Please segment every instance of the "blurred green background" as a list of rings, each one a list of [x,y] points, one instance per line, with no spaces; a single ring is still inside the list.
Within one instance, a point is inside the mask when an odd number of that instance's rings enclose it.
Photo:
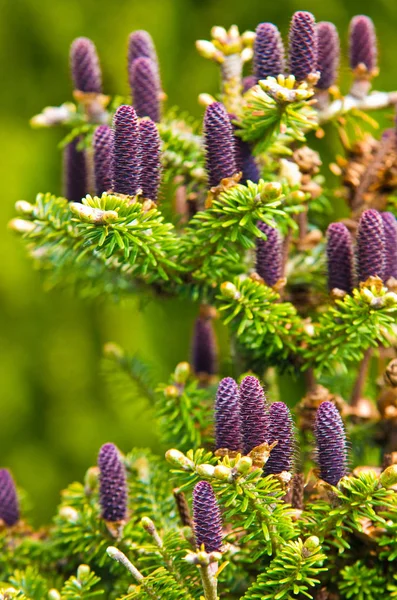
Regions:
[[[151,414],[142,401],[125,405],[108,393],[100,374],[101,350],[104,342],[112,339],[131,351],[138,351],[155,366],[155,379],[164,380],[178,361],[188,358],[189,340],[195,309],[180,302],[167,300],[151,304],[142,311],[134,300],[115,305],[106,299],[91,305],[60,291],[45,292],[41,274],[34,271],[19,240],[6,230],[16,199],[32,201],[38,191],[61,192],[61,157],[56,145],[63,134],[58,130],[32,131],[28,119],[47,105],[57,105],[72,97],[68,68],[68,50],[73,38],[83,35],[94,39],[99,52],[104,74],[105,92],[127,94],[126,68],[126,39],[131,30],[141,28],[149,30],[155,41],[160,59],[163,83],[171,106],[176,104],[197,116],[202,112],[196,101],[199,92],[217,93],[218,67],[195,54],[194,41],[199,38],[207,39],[212,24],[227,26],[237,22],[241,30],[252,29],[261,21],[274,21],[286,35],[290,16],[296,10],[311,10],[318,20],[331,20],[338,26],[346,51],[346,34],[350,18],[357,13],[369,14],[374,20],[379,34],[381,72],[376,85],[380,88],[397,89],[397,0],[326,0],[280,0],[271,3],[257,0],[0,0],[0,67],[2,87],[0,112],[2,204],[0,217],[0,465],[11,467],[19,484],[27,490],[32,501],[35,520],[42,521],[49,518],[57,502],[60,488],[75,478],[81,479],[87,466],[94,463],[99,445],[111,439],[126,451],[134,445],[157,447]],[[349,76],[345,58],[341,78]]]

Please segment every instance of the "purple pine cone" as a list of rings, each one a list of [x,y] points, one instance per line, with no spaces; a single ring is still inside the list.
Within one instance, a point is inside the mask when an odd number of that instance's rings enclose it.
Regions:
[[[144,197],[156,201],[157,199],[160,182],[160,139],[156,124],[152,120],[145,118],[139,122],[139,128],[141,147],[142,159],[141,186]]]
[[[295,77],[298,82],[306,79],[310,73],[316,72],[317,62],[317,36],[316,25],[314,17],[311,13],[303,11],[294,12],[290,25],[289,40],[289,72]]]
[[[137,30],[130,34],[128,42],[128,70],[130,70],[131,64],[138,58],[143,57],[151,59],[157,66],[158,62],[157,55],[152,38],[148,32],[144,30]]]
[[[274,286],[282,276],[282,265],[283,261],[282,252],[282,239],[278,230],[263,222],[258,222],[257,226],[267,237],[266,241],[259,238],[256,239],[256,271],[268,286]]]
[[[365,66],[369,72],[373,71],[377,66],[377,41],[376,34],[373,22],[369,17],[362,15],[357,15],[350,21],[349,38],[349,48],[350,66],[353,70],[361,64]]]
[[[239,391],[236,382],[230,377],[226,377],[220,381],[217,391],[215,406],[216,449],[225,448],[232,451],[240,452],[242,447],[241,432],[240,406],[239,404]]]
[[[270,405],[269,413],[268,436],[268,443],[278,442],[276,446],[271,450],[270,456],[265,466],[265,475],[281,473],[283,471],[291,471],[293,468],[294,446],[293,423],[289,408],[282,402],[276,402]]]
[[[236,116],[232,114],[229,114],[229,118],[232,124],[234,134],[235,150],[235,160],[237,171],[242,173],[242,177],[239,183],[245,184],[249,180],[255,183],[259,182],[260,175],[258,166],[252,153],[250,144],[242,140],[239,136],[235,135],[239,127],[232,122],[236,120]]]
[[[378,211],[374,209],[370,209],[363,212],[360,218],[358,226],[357,243],[357,251],[358,273],[359,281],[364,282],[371,276],[384,277],[385,261],[385,238],[383,221]]]
[[[130,66],[129,77],[129,81],[131,89],[134,107],[139,117],[150,117],[154,122],[159,122],[161,109],[160,102],[160,96],[161,88],[156,64],[150,59],[145,57],[141,57],[134,60]]]
[[[0,469],[0,519],[2,519],[7,526],[13,526],[18,522],[20,517],[19,510],[19,505],[14,481],[10,472],[6,469]]]
[[[133,107],[126,105],[122,105],[116,111],[113,122],[114,133],[111,160],[112,190],[117,193],[131,196],[135,196],[140,187],[141,167],[141,156],[140,141],[138,119],[135,111]]]
[[[336,486],[340,479],[347,474],[347,448],[346,437],[343,422],[337,409],[332,402],[325,401],[318,408],[315,420],[315,434],[317,445],[317,458],[320,471],[320,478],[332,485]]]
[[[80,138],[76,138],[65,146],[63,156],[63,166],[64,196],[70,201],[81,202],[81,199],[85,197],[88,192],[87,185],[87,178],[86,157],[84,149],[79,151],[77,147],[81,140]]]
[[[192,363],[193,369],[196,374],[204,373],[210,375],[215,374],[217,369],[217,348],[215,336],[211,319],[204,316],[200,316],[196,320],[194,327],[192,346]]]
[[[99,495],[99,501],[101,506],[103,519],[110,522],[117,522],[125,520],[127,515],[127,490],[125,469],[120,457],[117,447],[111,443],[106,443],[101,448],[98,457],[98,465],[100,473],[99,480],[100,484]]]
[[[267,405],[265,396],[259,380],[253,376],[246,376],[242,381],[240,385],[240,402],[241,428],[243,440],[243,451],[245,455],[255,448],[268,440],[268,424]]]
[[[320,73],[320,77],[316,85],[318,89],[326,90],[335,84],[337,77],[339,64],[340,50],[340,45],[338,33],[334,24],[329,22],[319,22],[317,26],[318,52],[317,69]]]
[[[193,489],[193,510],[194,530],[196,545],[199,550],[203,543],[206,552],[220,552],[222,544],[222,523],[220,511],[212,486],[207,481],[199,481]]]
[[[102,93],[102,79],[99,61],[95,45],[92,41],[85,37],[81,37],[74,40],[71,46],[70,53],[70,64],[74,88],[83,92]]]
[[[328,278],[328,288],[331,292],[335,287],[350,294],[354,286],[354,258],[352,240],[349,230],[343,223],[338,222],[330,224],[327,230],[327,256]]]
[[[383,222],[385,238],[385,261],[384,280],[386,281],[391,277],[397,279],[397,221],[394,215],[389,212],[382,212],[381,217]]]
[[[244,77],[242,82],[243,88],[243,93],[245,93],[254,86],[256,85],[257,81],[255,76],[253,75],[249,75]]]
[[[101,125],[95,131],[93,140],[94,152],[94,160],[95,180],[96,194],[100,197],[104,191],[105,192],[111,189],[111,158],[113,138],[113,131],[108,125]]]
[[[215,102],[208,106],[205,113],[204,122],[204,130],[206,153],[206,166],[210,187],[214,187],[220,184],[222,179],[231,177],[236,174],[238,170],[235,161],[235,152],[233,131],[228,114],[223,104],[219,102]]]
[[[285,69],[284,52],[284,48],[281,36],[277,27],[271,23],[260,23],[256,29],[256,36],[254,45],[253,68],[254,74],[256,81],[263,80],[270,76],[277,77],[277,75],[284,73]]]

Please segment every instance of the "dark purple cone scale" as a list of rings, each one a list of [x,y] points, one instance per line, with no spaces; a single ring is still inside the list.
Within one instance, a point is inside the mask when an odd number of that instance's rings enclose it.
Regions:
[[[196,545],[199,550],[203,543],[206,552],[220,552],[222,544],[222,524],[220,511],[212,486],[207,481],[199,481],[193,490],[193,512],[194,530]]]
[[[95,182],[96,193],[99,197],[102,193],[111,189],[111,157],[113,137],[113,131],[108,125],[101,125],[96,129],[93,140],[94,152],[94,160]]]
[[[328,288],[330,291],[336,288],[344,291],[350,294],[354,286],[354,258],[352,240],[350,233],[346,226],[339,222],[330,224],[327,231],[327,257],[328,279]]]
[[[257,226],[267,237],[266,241],[257,237],[256,242],[256,271],[268,286],[274,286],[282,275],[282,239],[278,230],[263,222],[258,222]]]
[[[320,73],[320,78],[316,85],[318,89],[326,90],[336,83],[338,73],[340,50],[340,43],[338,33],[334,24],[329,22],[319,22],[317,26],[318,54],[317,65],[317,69]]]
[[[116,446],[110,442],[101,447],[98,458],[98,465],[100,473],[99,480],[99,499],[102,511],[101,515],[104,520],[111,522],[117,522],[125,520],[127,515],[127,492],[125,468],[120,458],[119,452]]]
[[[364,15],[357,15],[350,21],[349,38],[349,55],[351,68],[354,69],[361,64],[365,65],[369,72],[377,68],[377,42],[375,29],[372,20],[368,17]]]
[[[225,448],[232,451],[241,451],[242,447],[240,410],[239,399],[239,391],[236,382],[230,377],[226,377],[220,381],[217,391],[215,406],[216,449]]]
[[[141,165],[141,158],[140,141],[138,119],[135,111],[133,107],[126,105],[122,105],[117,110],[114,117],[113,124],[114,136],[113,141],[111,161],[112,190],[117,193],[132,196],[136,195],[140,187]]]
[[[144,30],[137,30],[130,34],[128,42],[128,67],[129,69],[134,60],[141,57],[150,58],[157,66],[158,60],[154,44],[152,38],[148,32]]]
[[[212,187],[219,185],[222,179],[231,177],[236,174],[238,170],[235,161],[235,149],[233,131],[228,114],[222,103],[216,102],[207,107],[204,119],[204,132],[206,152],[206,167],[209,180],[209,186]]]
[[[385,241],[385,260],[384,281],[387,281],[391,277],[397,279],[397,221],[394,215],[389,212],[383,212],[381,215],[384,227]]]
[[[254,45],[253,68],[256,81],[262,80],[270,76],[276,77],[280,74],[283,74],[285,70],[284,53],[284,48],[280,33],[277,27],[271,23],[260,23],[256,29],[256,36]]]
[[[87,38],[81,37],[74,40],[71,46],[70,53],[70,65],[74,88],[83,92],[102,93],[102,81],[100,65],[95,46],[92,41]]]
[[[249,180],[255,183],[259,182],[260,175],[258,166],[252,153],[250,144],[244,141],[238,136],[234,135],[235,150],[235,160],[237,172],[242,172],[242,177],[239,183],[245,184]],[[229,118],[231,121],[234,134],[238,131],[238,127],[232,123],[236,118],[234,114],[229,114]]]
[[[161,109],[160,102],[160,92],[161,92],[157,66],[150,58],[140,57],[133,61],[130,67],[129,75],[129,79],[134,107],[139,117],[150,117],[154,122],[159,122]]]
[[[363,212],[359,220],[357,238],[357,251],[358,273],[359,281],[364,282],[371,276],[384,277],[385,259],[385,239],[383,221],[378,211],[374,209],[370,209]]]
[[[245,77],[244,77],[242,82],[243,88],[243,93],[245,93],[255,85],[256,85],[257,81],[255,76],[253,75],[249,75]]]
[[[253,376],[246,376],[242,381],[240,385],[240,402],[241,428],[243,440],[243,450],[244,454],[248,454],[252,449],[267,441],[268,435],[268,421],[267,408],[265,396],[259,380]]]
[[[19,511],[19,505],[14,481],[10,473],[7,469],[0,469],[0,518],[4,521],[6,525],[11,526],[15,525],[19,520],[20,516]]]
[[[160,182],[160,139],[156,125],[152,120],[146,118],[139,121],[139,128],[141,147],[141,163],[142,167],[141,176],[141,186],[144,197],[156,201],[157,199]]]
[[[347,450],[346,437],[343,422],[337,409],[333,403],[326,401],[321,404],[318,409],[315,420],[315,433],[317,448],[317,459],[320,472],[320,478],[332,485],[337,485],[340,479],[347,474]]]
[[[64,196],[70,201],[81,202],[81,199],[85,197],[88,192],[87,185],[87,172],[85,151],[77,149],[81,138],[76,138],[65,146],[63,153],[63,167],[64,171],[63,175],[64,187]]]
[[[283,471],[291,471],[293,467],[294,445],[293,424],[290,412],[287,406],[282,402],[276,402],[270,405],[269,413],[268,436],[267,442],[270,444],[277,441],[277,445],[272,449],[264,470],[266,475],[280,473]]]
[[[200,316],[196,320],[194,328],[192,343],[192,363],[193,369],[196,374],[203,373],[210,375],[215,374],[217,369],[217,348],[215,336],[211,319]]]
[[[314,17],[311,13],[303,11],[299,11],[293,14],[290,26],[289,39],[289,70],[290,74],[294,75],[297,81],[302,81],[306,79],[310,73],[316,72],[317,62],[317,36],[316,25]]]

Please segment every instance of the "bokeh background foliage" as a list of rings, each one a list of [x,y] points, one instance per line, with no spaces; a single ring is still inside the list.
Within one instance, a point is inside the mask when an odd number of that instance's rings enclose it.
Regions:
[[[38,191],[61,192],[61,153],[56,149],[61,136],[60,130],[33,131],[29,128],[28,119],[46,105],[58,105],[72,96],[68,68],[68,51],[72,39],[83,34],[95,40],[101,58],[106,92],[128,94],[126,71],[126,40],[130,31],[141,28],[149,30],[155,41],[160,58],[163,83],[169,99],[168,106],[177,105],[197,116],[203,112],[196,102],[201,91],[217,94],[218,68],[195,53],[194,40],[208,37],[211,26],[238,24],[241,30],[252,29],[261,21],[274,21],[286,35],[290,16],[296,10],[311,10],[318,20],[331,20],[337,25],[346,48],[346,33],[349,20],[354,14],[363,13],[374,18],[381,45],[380,60],[381,72],[375,87],[397,89],[396,37],[397,33],[397,2],[393,0],[281,0],[274,2],[253,0],[0,0],[0,69],[2,85],[0,110],[2,206],[0,222],[0,464],[11,467],[19,484],[28,490],[36,521],[42,521],[49,517],[58,499],[59,489],[75,478],[81,478],[86,467],[94,462],[98,446],[110,439],[126,450],[137,444],[156,448],[156,438],[147,404],[138,397],[131,403],[120,402],[106,387],[100,375],[102,345],[110,339],[132,351],[136,351],[152,365],[155,381],[165,380],[177,362],[188,357],[190,335],[196,308],[175,300],[163,299],[141,307],[137,299],[115,304],[108,299],[92,303],[75,298],[65,290],[45,291],[42,276],[33,270],[21,243],[5,230],[17,199],[32,201]],[[218,329],[221,345],[225,346],[225,332]],[[348,72],[345,60],[342,70],[342,83]]]

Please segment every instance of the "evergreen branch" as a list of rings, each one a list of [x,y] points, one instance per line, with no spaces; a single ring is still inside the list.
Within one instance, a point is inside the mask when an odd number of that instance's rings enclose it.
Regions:
[[[61,591],[61,600],[91,600],[94,598],[98,598],[104,594],[104,590],[91,590],[100,582],[100,578],[93,573],[87,565],[80,565],[77,570],[77,576],[70,577],[65,583]]]
[[[381,571],[376,568],[369,568],[362,560],[358,560],[354,564],[345,566],[340,572],[341,580],[339,578],[339,588],[344,598],[348,599],[353,598],[357,600],[386,600],[391,596],[385,591],[386,587],[386,580]]]

